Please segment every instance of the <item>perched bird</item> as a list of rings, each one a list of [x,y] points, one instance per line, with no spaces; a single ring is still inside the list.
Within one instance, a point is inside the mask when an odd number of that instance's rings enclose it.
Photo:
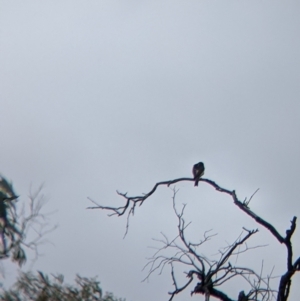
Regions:
[[[195,185],[193,186],[198,186],[198,183],[200,178],[204,173],[205,168],[203,162],[200,162],[196,164],[193,167],[193,174],[195,182]]]

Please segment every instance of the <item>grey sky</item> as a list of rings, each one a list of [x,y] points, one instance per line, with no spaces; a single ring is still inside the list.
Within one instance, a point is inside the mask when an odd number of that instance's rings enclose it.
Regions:
[[[161,230],[170,237],[175,236],[176,220],[171,208],[171,191],[166,188],[162,189],[135,212],[127,239],[122,239],[125,229],[125,218],[108,218],[104,212],[87,210],[89,196],[102,204],[118,204],[122,201],[115,193],[116,189],[134,195],[149,191],[155,182],[191,175],[192,164],[203,160],[207,168],[205,176],[230,189],[235,189],[242,200],[260,187],[251,207],[271,222],[284,234],[292,217],[300,212],[298,185],[299,180],[300,76],[300,5],[298,1],[33,1],[0,1],[0,85],[1,127],[0,172],[13,181],[17,191],[25,200],[31,183],[36,186],[45,181],[44,193],[49,197],[48,210],[59,210],[53,217],[53,223],[58,222],[60,228],[49,236],[54,245],[47,245],[42,248],[44,254],[33,267],[49,273],[62,272],[70,282],[76,273],[86,276],[98,276],[103,288],[131,301],[167,300],[172,284],[168,269],[161,276],[153,275],[149,283],[140,283],[147,273],[140,271],[153,251],[146,247],[155,245],[151,238],[158,238]],[[238,236],[243,226],[257,228],[255,224],[235,208],[231,201],[201,183],[196,190],[190,182],[179,184],[178,205],[188,202],[187,219],[193,219],[191,237],[197,239],[206,230],[213,228],[218,234],[211,246],[221,247]],[[253,243],[269,242],[269,247],[262,250],[255,250],[251,258],[258,267],[264,258],[267,274],[275,263],[275,274],[282,272],[285,266],[284,249],[261,227]],[[295,254],[300,254],[299,231],[294,236]],[[12,279],[11,265],[6,266],[7,279]],[[232,285],[229,292],[235,297],[238,288]],[[174,300],[188,300],[188,293]],[[291,300],[295,300],[297,293],[294,286]],[[215,253],[216,249],[209,249],[208,255]],[[201,295],[192,298],[202,300]]]

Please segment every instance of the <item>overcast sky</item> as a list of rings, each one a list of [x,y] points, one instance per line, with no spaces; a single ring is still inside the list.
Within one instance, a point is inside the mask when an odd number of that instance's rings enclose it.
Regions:
[[[85,209],[92,205],[87,196],[102,204],[123,204],[116,190],[134,195],[148,192],[157,181],[189,176],[194,163],[204,161],[206,168],[206,177],[229,189],[235,189],[241,201],[260,188],[251,204],[251,208],[276,226],[283,236],[293,216],[300,213],[299,189],[300,149],[299,135],[300,123],[300,1],[133,1],[90,0],[8,1],[0,0],[0,95],[1,129],[0,172],[12,181],[21,200],[25,202],[31,184],[36,187],[45,182],[44,192],[49,200],[45,211],[58,210],[51,218],[51,224],[59,223],[58,229],[47,237],[52,243],[41,247],[43,255],[32,268],[49,273],[63,273],[70,283],[77,273],[83,276],[97,276],[103,289],[132,301],[168,300],[167,292],[173,289],[169,268],[161,275],[153,274],[149,282],[140,282],[148,273],[141,270],[154,251],[148,246],[158,246],[151,238],[160,238],[161,231],[171,238],[175,237],[177,223],[172,208],[172,191],[161,187],[155,195],[135,211],[127,237],[123,239],[127,218],[108,217],[105,211]],[[195,189],[192,182],[182,182],[176,185],[179,190],[177,204],[187,203],[186,220],[193,220],[189,234],[192,240],[199,239],[208,228],[218,234],[206,248],[206,255],[211,256],[240,234],[243,226],[260,231],[250,244],[269,244],[267,248],[253,250],[239,259],[260,269],[263,258],[265,275],[275,266],[274,275],[278,275],[285,270],[285,250],[270,234],[235,207],[230,198],[221,195],[203,182]],[[16,271],[7,262],[4,266],[7,283],[13,279]],[[300,230],[293,236],[295,255],[300,255]],[[242,288],[232,283],[226,292],[234,299]],[[296,287],[299,276],[294,279],[291,301],[300,297]],[[175,300],[189,300],[190,286],[185,294],[179,295]],[[204,300],[204,296],[193,296],[194,300]],[[28,263],[22,270],[30,269]]]

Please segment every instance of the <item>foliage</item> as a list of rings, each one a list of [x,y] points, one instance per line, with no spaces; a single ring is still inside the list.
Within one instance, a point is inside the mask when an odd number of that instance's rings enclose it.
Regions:
[[[94,278],[88,278],[77,275],[75,279],[75,285],[71,285],[65,284],[63,275],[53,275],[50,277],[39,271],[36,275],[31,272],[21,273],[17,281],[10,290],[3,290],[0,294],[0,299],[4,301],[71,301],[125,301],[125,299],[118,299],[111,293],[107,293],[103,294],[102,290],[99,285],[100,283]]]
[[[34,251],[37,259],[38,255],[38,246],[45,242],[44,237],[48,232],[54,230],[55,227],[51,228],[48,227],[47,216],[41,212],[46,200],[41,193],[42,186],[34,193],[30,193],[28,203],[18,206],[18,197],[15,192],[12,185],[2,176],[0,176],[0,259],[10,259],[21,267],[26,261],[26,248]],[[64,275],[53,275],[50,277],[39,271],[36,275],[30,271],[26,273],[20,272],[19,276],[15,284],[8,290],[0,289],[0,300],[7,301],[48,301],[91,301],[95,300],[102,301],[125,301],[125,299],[118,299],[111,293],[103,293],[96,278],[88,278],[77,275],[75,281],[74,285],[64,284]],[[33,231],[36,236],[31,236]]]
[[[47,221],[47,216],[41,212],[46,200],[41,193],[42,186],[34,193],[30,193],[29,198],[29,202],[21,204],[20,203],[11,183],[6,180],[3,176],[0,176],[0,259],[10,258],[14,262],[21,266],[26,262],[27,258],[25,250],[31,250],[35,252],[35,258],[38,258],[38,246],[45,242],[44,238],[47,233],[55,229],[55,227],[49,228]]]

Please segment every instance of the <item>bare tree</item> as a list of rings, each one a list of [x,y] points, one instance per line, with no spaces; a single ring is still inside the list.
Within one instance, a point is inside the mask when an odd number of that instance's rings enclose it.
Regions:
[[[42,213],[42,208],[45,204],[46,201],[44,196],[41,192],[42,186],[35,192],[30,192],[29,201],[25,203],[21,203],[18,199],[19,198],[16,194],[11,183],[9,183],[2,175],[0,178],[0,244],[1,248],[0,253],[0,259],[10,259],[15,262],[20,266],[26,262],[26,254],[25,250],[32,250],[35,255],[35,260],[38,256],[38,246],[46,241],[45,236],[48,232],[53,231],[55,227],[50,227],[47,218],[47,214]]]
[[[185,235],[185,230],[188,226],[183,217],[185,205],[180,212],[176,209],[175,202],[176,189],[174,190],[173,201],[173,208],[178,220],[178,236],[170,241],[165,235],[159,242],[163,244],[145,266],[150,268],[147,278],[155,271],[159,269],[163,269],[166,264],[171,264],[171,275],[175,289],[170,294],[170,301],[176,295],[183,291],[192,283],[195,278],[198,281],[191,294],[204,294],[206,301],[212,296],[220,300],[227,301],[233,301],[234,299],[230,297],[219,288],[226,282],[240,277],[248,283],[249,288],[247,294],[243,288],[237,297],[237,301],[243,301],[258,300],[265,301],[270,300],[287,301],[289,296],[293,275],[300,270],[300,256],[294,261],[291,238],[296,228],[296,217],[293,217],[290,227],[286,231],[286,235],[281,235],[273,225],[252,211],[249,206],[251,200],[253,196],[248,200],[242,201],[239,200],[234,190],[229,190],[221,187],[212,180],[201,178],[197,180],[212,186],[219,192],[229,195],[236,206],[259,224],[266,228],[277,240],[281,244],[285,245],[287,251],[286,266],[286,271],[280,278],[277,290],[270,288],[270,283],[271,275],[264,277],[261,270],[259,273],[248,267],[242,267],[230,264],[230,258],[237,255],[250,250],[246,245],[246,241],[259,231],[257,229],[251,230],[244,229],[244,233],[239,236],[236,241],[219,253],[219,260],[214,260],[210,259],[205,256],[198,253],[196,250],[213,236],[208,233],[204,233],[204,238],[200,241],[195,243],[188,241]],[[87,209],[101,209],[110,211],[109,217],[114,215],[121,216],[127,213],[127,222],[125,236],[128,230],[130,216],[133,215],[138,205],[140,206],[155,192],[158,187],[163,185],[167,186],[184,181],[196,181],[192,178],[180,178],[172,180],[166,181],[156,183],[151,191],[140,196],[128,196],[127,193],[121,193],[117,191],[118,195],[124,198],[125,204],[118,207],[103,206],[91,199],[95,206],[89,207]],[[186,274],[188,280],[184,285],[179,286],[176,280],[174,266],[177,263],[183,264],[190,269]],[[173,256],[161,255],[161,252],[166,249],[171,249],[175,252]],[[240,246],[244,247],[241,251]]]

